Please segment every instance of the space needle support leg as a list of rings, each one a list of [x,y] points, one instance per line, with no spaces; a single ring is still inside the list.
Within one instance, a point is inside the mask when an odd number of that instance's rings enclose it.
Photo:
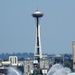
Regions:
[[[37,55],[41,55],[40,54],[39,51],[40,53],[39,48],[39,41],[40,43],[39,38],[39,30],[38,32],[39,28],[39,18],[37,16]],[[40,57],[38,56],[37,61],[38,59],[38,64],[40,61]]]

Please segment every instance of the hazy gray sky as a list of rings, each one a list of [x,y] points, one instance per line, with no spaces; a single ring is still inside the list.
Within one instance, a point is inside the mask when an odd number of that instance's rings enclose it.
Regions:
[[[75,0],[0,0],[0,53],[4,53],[23,52],[33,52],[35,47],[36,26],[34,18],[32,17],[32,13],[37,10],[37,6],[40,11],[43,12],[44,15],[41,20],[41,35],[42,51],[44,53],[52,54],[67,53],[72,53],[72,41],[74,41],[75,39]]]

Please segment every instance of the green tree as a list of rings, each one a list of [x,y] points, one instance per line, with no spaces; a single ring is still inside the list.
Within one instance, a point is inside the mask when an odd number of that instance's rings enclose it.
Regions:
[[[73,63],[70,61],[68,61],[64,63],[64,66],[70,68],[72,71],[73,69]]]

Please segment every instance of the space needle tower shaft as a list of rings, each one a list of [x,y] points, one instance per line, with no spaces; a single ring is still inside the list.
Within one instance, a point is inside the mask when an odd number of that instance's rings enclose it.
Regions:
[[[40,18],[44,15],[38,10],[36,10],[32,15],[36,20],[36,45],[34,46],[36,46],[34,54],[35,59],[39,62],[37,63],[40,63],[40,58],[42,58],[42,52],[41,47],[40,34],[40,22],[39,24],[40,20]]]

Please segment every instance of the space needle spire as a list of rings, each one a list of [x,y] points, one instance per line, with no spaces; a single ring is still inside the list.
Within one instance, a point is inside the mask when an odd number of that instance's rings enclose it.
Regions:
[[[42,58],[42,51],[41,47],[40,34],[40,18],[43,17],[43,13],[42,13],[38,10],[37,10],[31,15],[35,18],[36,22],[36,42],[34,54],[35,60],[39,61],[37,62],[40,63],[40,58]]]

